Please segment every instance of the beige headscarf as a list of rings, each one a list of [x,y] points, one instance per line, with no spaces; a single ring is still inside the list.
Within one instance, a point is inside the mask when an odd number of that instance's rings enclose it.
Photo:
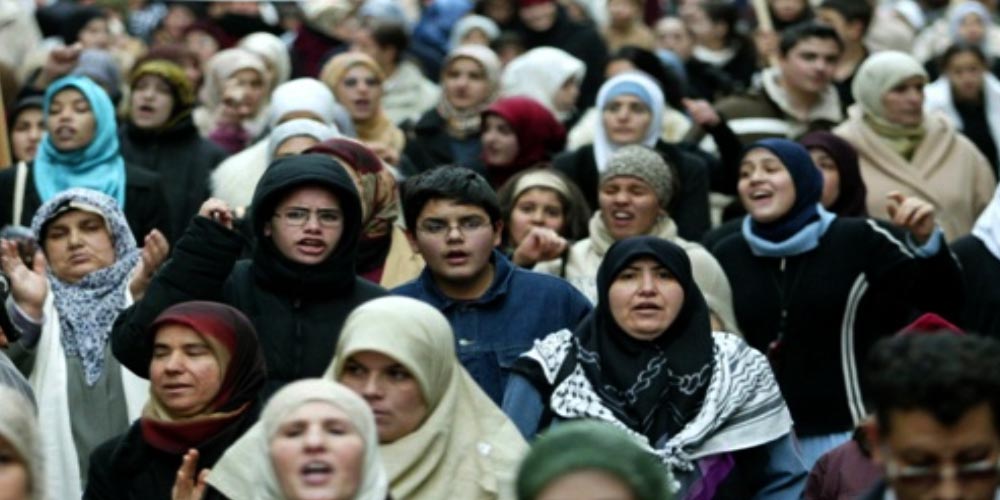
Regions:
[[[924,125],[909,127],[896,124],[886,119],[882,98],[888,91],[911,77],[920,76],[926,81],[928,76],[923,66],[909,54],[896,51],[884,51],[869,56],[860,66],[852,83],[852,93],[863,113],[863,120],[898,153],[908,160],[925,135]]]
[[[221,102],[225,82],[237,72],[246,69],[256,70],[263,78],[265,87],[270,88],[269,73],[263,59],[256,54],[245,49],[233,48],[221,51],[212,56],[206,63],[206,77],[199,96],[203,105],[210,109],[216,108]]]
[[[366,402],[351,390],[330,380],[320,379],[305,379],[287,385],[275,394],[266,405],[258,422],[232,446],[216,464],[209,476],[208,483],[229,498],[243,498],[257,500],[281,500],[285,498],[270,458],[270,443],[285,418],[296,409],[309,402],[326,402],[344,411],[363,439],[365,446],[362,474],[354,500],[383,500],[387,497],[388,487],[387,475],[380,456],[376,427],[372,413]]]
[[[362,351],[376,351],[392,358],[407,368],[419,383],[429,410],[428,416],[416,431],[380,448],[390,479],[391,494],[395,498],[414,500],[513,498],[512,482],[520,459],[528,449],[526,443],[512,423],[479,387],[460,364],[455,353],[453,332],[447,320],[438,310],[423,302],[406,297],[384,297],[367,302],[353,311],[345,322],[332,365],[326,375],[334,378],[343,372],[345,362],[352,354]]]
[[[442,64],[442,76],[454,61],[461,58],[471,59],[480,65],[490,86],[488,95],[483,101],[468,109],[459,110],[452,105],[443,91],[436,109],[446,122],[449,135],[456,138],[463,139],[472,134],[478,134],[481,127],[481,113],[493,103],[499,95],[501,66],[499,58],[490,48],[478,45],[462,45],[453,49],[446,57]]]
[[[363,122],[353,121],[359,139],[366,143],[385,145],[398,153],[405,147],[405,137],[401,130],[387,117],[380,103],[378,110],[372,117]],[[375,60],[366,54],[355,52],[346,52],[336,56],[326,63],[321,72],[321,79],[334,93],[338,101],[342,102],[340,96],[336,96],[338,85],[351,67],[359,65],[363,66],[373,72],[380,82],[385,82],[385,75]]]
[[[38,434],[38,426],[32,402],[19,392],[6,386],[0,386],[0,439],[7,441],[24,463],[28,473],[28,500],[42,500],[47,498],[44,492],[44,477],[42,469],[43,463],[41,445]]]

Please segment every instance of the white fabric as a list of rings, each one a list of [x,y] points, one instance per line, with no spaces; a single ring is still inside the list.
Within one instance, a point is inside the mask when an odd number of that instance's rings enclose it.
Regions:
[[[565,120],[571,111],[555,109],[554,96],[568,80],[573,79],[578,85],[582,82],[587,68],[581,60],[558,48],[545,46],[532,49],[509,62],[503,71],[501,79],[501,96],[525,96],[534,99],[543,105],[561,121]]]
[[[23,161],[17,163],[14,168],[16,169],[15,183],[13,201],[13,215],[11,224],[16,226],[21,224],[21,219],[23,212],[23,207],[27,173],[27,167]]]
[[[54,303],[52,291],[47,294],[43,310],[43,323],[34,366],[29,378],[38,405],[40,437],[45,466],[45,487],[51,498],[66,499],[82,498],[82,487],[76,448],[71,426],[71,411],[67,389],[67,371],[66,358],[60,338],[61,330],[59,319]],[[129,422],[139,419],[149,393],[149,382],[140,378],[121,366],[121,375]],[[126,306],[132,303],[131,293],[126,293]]]
[[[981,240],[988,250],[993,254],[995,258],[1000,259],[1000,189],[997,189],[994,193],[992,200],[978,217],[972,230],[972,235]]]
[[[964,125],[954,104],[951,84],[945,76],[941,76],[932,83],[925,86],[924,91],[925,95],[924,106],[925,112],[941,112],[950,120],[957,129],[964,130]],[[984,72],[984,105],[987,121],[994,144],[1000,147],[1000,79],[988,72]]]

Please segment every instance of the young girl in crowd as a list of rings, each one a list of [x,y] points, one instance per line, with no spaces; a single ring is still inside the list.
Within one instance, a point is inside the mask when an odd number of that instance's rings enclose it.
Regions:
[[[481,134],[482,150],[479,160],[467,165],[485,177],[496,190],[512,176],[520,171],[544,163],[548,163],[554,155],[562,151],[565,144],[565,129],[546,108],[536,101],[527,97],[505,97],[493,103],[483,112]]]

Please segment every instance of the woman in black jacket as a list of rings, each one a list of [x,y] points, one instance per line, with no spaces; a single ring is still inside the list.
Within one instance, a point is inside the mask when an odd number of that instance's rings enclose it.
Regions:
[[[962,282],[960,272],[935,221],[933,207],[925,201],[890,192],[892,223],[903,231],[894,233],[871,219],[838,217],[820,205],[823,179],[804,146],[782,139],[767,139],[751,145],[740,164],[739,197],[750,214],[743,219],[742,230],[723,239],[712,250],[730,279],[737,322],[748,343],[768,355],[795,424],[795,428],[808,468],[825,451],[849,439],[851,430],[867,416],[857,365],[878,338],[899,330],[923,310],[956,319],[962,301]]]
[[[150,170],[162,175],[162,185],[169,202],[170,222],[176,233],[181,233],[209,195],[208,179],[210,174],[227,155],[221,148],[200,136],[190,116],[196,99],[194,89],[180,66],[167,60],[152,60],[142,64],[133,71],[130,78],[131,92],[128,115],[119,132],[121,154],[125,161]]]
[[[356,187],[342,165],[326,155],[304,155],[281,158],[272,163],[256,187],[250,213],[254,241],[251,259],[240,260],[245,240],[233,228],[232,214],[222,201],[211,199],[205,203],[175,247],[173,256],[155,277],[142,300],[121,313],[111,336],[114,355],[133,371],[141,370],[150,339],[143,333],[156,315],[171,304],[191,300],[214,300],[231,304],[249,317],[258,333],[269,371],[265,394],[270,394],[289,381],[322,375],[332,357],[342,322],[358,304],[386,294],[385,290],[356,276],[355,265],[360,236],[362,211]]]
[[[260,411],[259,393],[267,378],[264,358],[253,327],[244,315],[232,307],[213,302],[195,301],[172,306],[158,316],[144,335],[148,341],[148,349],[135,357],[145,362],[138,374],[150,380],[150,397],[143,411],[143,415],[127,432],[104,443],[91,454],[91,464],[84,499],[91,500],[134,499],[170,499],[176,482],[184,482],[196,462],[198,469],[210,468],[235,441],[256,421]],[[186,467],[184,478],[178,473],[183,463]],[[209,498],[220,497],[216,492],[210,492]]]

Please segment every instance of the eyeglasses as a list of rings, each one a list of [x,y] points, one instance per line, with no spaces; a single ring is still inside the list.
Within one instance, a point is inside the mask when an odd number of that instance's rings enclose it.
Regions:
[[[917,488],[930,488],[947,479],[952,479],[961,483],[970,483],[996,480],[1000,474],[1000,458],[989,458],[979,461],[941,467],[931,466],[915,466],[901,465],[893,461],[888,462],[886,470],[886,476],[888,480],[901,483],[908,487]]]
[[[451,229],[456,229],[464,236],[474,233],[490,225],[486,219],[479,217],[467,217],[459,220],[457,224],[453,225],[442,220],[436,219],[426,219],[419,224],[418,230],[429,235],[439,237],[444,237],[451,233]]]
[[[282,218],[287,226],[298,227],[306,225],[314,212],[320,226],[326,228],[332,228],[336,227],[342,223],[342,215],[339,209],[318,209],[314,211],[305,209],[293,208],[282,212],[275,213],[274,217]]]
[[[349,88],[353,88],[363,81],[368,87],[372,87],[379,86],[381,83],[379,79],[372,77],[362,79],[354,77],[348,77],[343,80],[343,85]]]

